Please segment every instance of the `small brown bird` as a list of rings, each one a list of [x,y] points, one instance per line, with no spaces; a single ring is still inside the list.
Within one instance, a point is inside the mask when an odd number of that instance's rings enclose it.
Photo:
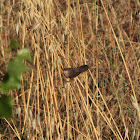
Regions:
[[[81,73],[87,71],[89,67],[87,66],[89,65],[82,65],[82,66],[75,68],[65,68],[63,69],[64,75],[66,78],[74,78],[80,74]]]

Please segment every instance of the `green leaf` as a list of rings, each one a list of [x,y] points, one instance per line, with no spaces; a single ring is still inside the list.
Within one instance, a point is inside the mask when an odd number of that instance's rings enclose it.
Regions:
[[[10,61],[8,65],[8,72],[4,75],[3,80],[0,86],[2,87],[0,87],[0,91],[2,91],[4,93],[12,89],[16,88],[20,88],[21,86],[20,78],[23,73],[29,70],[29,67],[24,64],[24,59],[29,60],[31,61],[31,57],[28,49],[23,49],[21,50],[20,50],[15,59],[11,60]]]
[[[8,65],[8,73],[10,76],[20,78],[21,74],[23,74],[25,72],[29,70],[28,66],[25,65],[22,61],[18,59],[13,59],[15,60],[11,60]]]
[[[11,49],[15,49],[19,48],[19,42],[15,40],[12,40],[10,46]]]
[[[13,108],[12,110],[13,106],[13,102],[11,98],[11,97],[4,95],[3,94],[0,98],[0,117],[10,118],[13,117]]]
[[[1,84],[1,88],[0,89],[3,93],[7,92],[11,89],[20,88],[22,84],[21,84],[19,79],[15,77],[10,76],[8,80],[9,81],[3,82]]]
[[[32,59],[30,55],[29,49],[23,48],[25,49],[20,50],[17,55],[18,58],[22,60],[27,60],[31,62],[32,62]]]

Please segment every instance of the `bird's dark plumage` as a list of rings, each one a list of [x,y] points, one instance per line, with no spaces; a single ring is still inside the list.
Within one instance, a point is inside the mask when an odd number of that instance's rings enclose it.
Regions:
[[[63,71],[66,78],[73,78],[77,76],[81,73],[87,71],[89,67],[87,66],[89,65],[82,65],[82,66],[75,68],[64,68]]]

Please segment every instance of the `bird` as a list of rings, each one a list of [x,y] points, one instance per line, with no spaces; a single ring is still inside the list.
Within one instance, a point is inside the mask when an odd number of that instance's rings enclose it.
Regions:
[[[79,74],[84,72],[88,70],[89,69],[88,65],[82,65],[82,66],[75,68],[64,68],[63,71],[65,77],[68,78],[74,78],[79,75]]]

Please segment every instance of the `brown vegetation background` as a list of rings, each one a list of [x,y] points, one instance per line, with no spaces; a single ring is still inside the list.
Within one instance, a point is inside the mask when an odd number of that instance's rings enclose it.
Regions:
[[[8,94],[12,96],[14,103],[14,118],[10,120],[1,120],[0,135],[1,139],[59,139],[86,139],[88,140],[101,139],[105,140],[110,139],[131,139],[138,140],[140,133],[140,108],[139,104],[140,100],[140,15],[140,2],[137,0],[102,0],[100,1],[92,0],[7,0],[2,0],[0,4],[0,71],[3,75],[6,71],[9,60],[14,57],[19,50],[26,47],[30,50],[33,60],[33,64],[28,64],[31,70],[25,74],[21,79],[24,85],[21,89],[13,90]],[[62,67],[76,67],[84,64],[88,64],[90,68],[87,72],[81,74],[69,82],[63,75]],[[9,51],[9,43],[14,39],[20,43],[20,48],[13,51]]]

